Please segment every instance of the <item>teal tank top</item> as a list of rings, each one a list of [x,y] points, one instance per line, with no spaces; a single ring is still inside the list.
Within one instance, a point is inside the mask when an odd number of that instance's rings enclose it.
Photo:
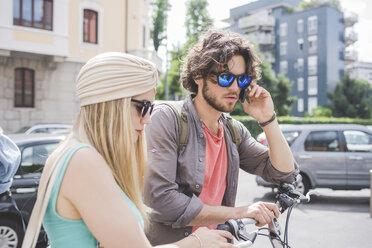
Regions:
[[[68,164],[73,154],[81,148],[90,147],[88,144],[80,144],[79,145],[72,147],[67,153],[61,163],[62,163],[53,186],[51,194],[43,221],[43,225],[47,233],[51,247],[54,248],[77,247],[82,248],[97,248],[97,241],[92,234],[82,219],[78,220],[73,220],[67,219],[59,215],[56,210],[56,203],[59,190]],[[144,222],[140,213],[133,202],[129,199],[125,193],[121,191],[124,197],[128,203],[132,211],[143,228]]]

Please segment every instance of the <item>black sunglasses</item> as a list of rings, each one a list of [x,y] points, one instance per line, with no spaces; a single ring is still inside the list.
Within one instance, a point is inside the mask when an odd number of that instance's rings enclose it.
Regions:
[[[247,74],[243,74],[237,75],[230,73],[222,73],[212,72],[210,73],[217,76],[217,81],[219,86],[224,87],[229,87],[234,81],[236,77],[238,80],[237,79],[239,88],[243,88],[248,87],[252,80],[252,77],[248,76]]]
[[[154,104],[151,104],[151,102],[146,100],[141,100],[131,99],[131,103],[132,102],[138,103],[143,105],[141,106],[137,106],[136,105],[137,109],[143,118],[146,115],[149,110],[150,110],[150,116],[153,110]]]

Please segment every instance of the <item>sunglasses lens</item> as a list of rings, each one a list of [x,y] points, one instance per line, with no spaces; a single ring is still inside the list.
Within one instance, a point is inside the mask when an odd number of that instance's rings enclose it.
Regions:
[[[142,118],[143,116],[144,118],[150,109],[150,114],[151,116],[154,106],[154,104],[149,103],[151,102],[146,102],[143,107],[142,114]]]
[[[231,85],[234,80],[234,75],[230,74],[222,74],[224,75],[219,75],[218,77],[218,81],[219,85],[223,87],[227,87]]]
[[[245,74],[240,76],[239,75],[238,81],[239,87],[243,88],[249,85],[251,81],[251,77],[249,77]]]
[[[144,102],[142,113],[142,117],[144,117],[147,113],[149,109],[149,105],[150,105],[147,101],[145,104]]]

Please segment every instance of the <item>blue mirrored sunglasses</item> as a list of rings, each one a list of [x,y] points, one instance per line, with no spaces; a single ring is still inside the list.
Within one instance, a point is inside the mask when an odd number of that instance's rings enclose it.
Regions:
[[[219,86],[224,87],[229,87],[234,82],[235,78],[237,78],[238,84],[238,86],[242,88],[246,87],[251,83],[252,79],[251,77],[246,74],[237,75],[230,73],[219,73],[213,72],[211,73],[217,76],[217,81]]]

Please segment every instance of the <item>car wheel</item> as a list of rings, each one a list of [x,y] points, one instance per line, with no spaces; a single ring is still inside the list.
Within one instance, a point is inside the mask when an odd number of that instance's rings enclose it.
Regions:
[[[22,243],[23,235],[23,233],[22,226],[15,221],[14,220],[6,219],[1,219],[0,222],[0,247],[3,248],[20,248]]]
[[[311,186],[308,178],[306,177],[308,176],[302,175],[302,179],[301,181],[297,183],[296,190],[303,194],[304,195],[308,194],[307,193],[311,188]]]

